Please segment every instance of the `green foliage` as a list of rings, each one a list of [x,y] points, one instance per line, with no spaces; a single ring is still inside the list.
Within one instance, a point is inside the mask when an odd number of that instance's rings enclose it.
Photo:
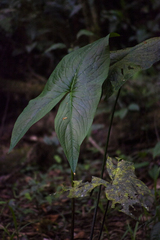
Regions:
[[[139,111],[140,110],[139,105],[135,104],[136,103],[132,103],[127,107],[123,108],[115,112],[114,116],[117,117],[117,116],[121,118],[122,119],[126,116],[129,111]]]
[[[160,168],[156,165],[155,164],[152,168],[152,169],[149,170],[149,174],[151,178],[155,181],[157,181],[160,171]]]
[[[128,112],[128,108],[123,108],[115,112],[115,117],[120,117],[120,119],[122,119],[126,116]]]
[[[45,52],[45,53],[49,52],[53,50],[59,49],[63,49],[66,48],[66,45],[62,43],[58,43],[51,45]]]
[[[101,96],[101,91],[102,85],[108,74],[110,60],[109,59],[109,34],[108,36],[69,54],[63,58],[63,59],[57,66],[50,77],[42,93],[35,99],[31,101],[17,120],[13,132],[10,149],[12,149],[31,126],[46,114],[63,98],[63,100],[60,105],[55,121],[55,127],[58,137],[73,171],[74,173],[75,171],[78,159],[80,145],[87,134],[91,126],[95,112]]]
[[[117,166],[113,163],[113,159],[109,158],[107,160],[107,167],[109,175],[111,179],[111,182],[106,181],[96,177],[92,177],[92,181],[84,183],[81,181],[74,181],[74,187],[70,188],[64,187],[61,193],[65,191],[69,191],[68,197],[72,198],[76,198],[89,196],[90,192],[96,187],[102,185],[105,187],[105,192],[106,198],[112,202],[112,208],[114,208],[116,204],[120,204],[122,208],[120,211],[132,217],[134,217],[130,210],[130,207],[134,208],[134,205],[138,204],[146,208],[147,210],[153,201],[153,196],[151,192],[144,183],[137,179],[134,172],[134,164],[120,159],[118,159]]]
[[[77,34],[77,39],[84,35],[87,36],[93,36],[95,35],[91,32],[85,29],[81,29]]]
[[[160,38],[155,38],[147,40],[134,47],[109,53],[109,37],[113,35],[109,34],[107,37],[100,39],[95,42],[77,50],[65,56],[57,66],[51,75],[42,93],[36,98],[30,101],[28,105],[16,121],[12,134],[10,150],[16,145],[30,127],[50,111],[60,101],[60,105],[55,120],[55,130],[68,160],[72,171],[72,176],[76,169],[79,155],[80,146],[87,134],[90,128],[99,102],[102,95],[102,88],[106,99],[114,92],[120,89],[126,81],[139,71],[150,67],[156,62],[160,60]],[[112,159],[108,157],[107,167],[111,183],[99,178],[93,177],[91,183],[82,183],[82,181],[74,181],[74,187],[70,188],[64,188],[63,191],[69,191],[69,197],[74,198],[87,196],[95,187],[103,185],[105,189],[106,198],[112,202],[112,209],[117,204],[121,205],[121,212],[133,217],[130,207],[134,209],[134,205],[139,204],[147,209],[150,204],[154,199],[150,191],[141,181],[137,179],[134,173],[134,167],[132,163],[119,159],[116,167],[113,162]],[[127,110],[136,111],[140,109],[137,104],[130,104]],[[32,200],[30,191],[24,191],[23,194],[28,200]],[[65,46],[61,45],[53,45],[48,51]],[[51,198],[45,199],[51,204]]]
[[[13,148],[31,126],[39,120],[59,102],[61,103],[55,120],[55,128],[59,139],[73,171],[75,171],[78,159],[80,145],[90,129],[97,106],[101,96],[102,88],[106,98],[116,91],[130,78],[138,71],[148,68],[160,59],[160,42],[159,38],[150,39],[132,48],[111,52],[109,57],[108,35],[107,37],[74,52],[64,58],[58,65],[49,79],[44,90],[39,97],[31,101],[16,122],[13,132],[10,150]],[[4,47],[0,50],[0,54],[3,58],[3,51],[8,53],[7,60],[9,55],[13,61],[8,61],[11,65],[16,62],[15,66],[19,68],[18,63],[15,58],[22,64],[24,55],[27,60],[23,63],[26,67],[25,75],[32,66],[33,71],[44,62],[43,70],[47,77],[51,70],[48,71],[49,66],[54,65],[46,63],[46,59],[55,64],[70,50],[76,49],[88,43],[96,34],[95,30],[92,26],[88,28],[86,19],[83,15],[83,7],[77,0],[54,0],[50,1],[38,0],[31,1],[17,0],[3,0],[0,4],[0,40]],[[95,26],[106,26],[99,35],[104,36],[107,32],[117,31],[127,37],[123,45],[118,41],[116,42],[117,46],[124,46],[131,42],[135,44],[151,36],[157,36],[156,32],[159,32],[159,2],[155,0],[140,4],[145,1],[137,1],[127,2],[123,0],[113,4],[112,2],[87,0],[90,10],[89,14],[95,16],[97,12],[97,20],[95,17]],[[122,206],[121,211],[130,214],[129,207],[137,203],[143,206],[147,206],[146,196],[143,192],[144,185],[138,182],[134,174],[133,166],[120,160],[116,167],[109,158],[107,166],[111,180],[111,182],[107,182],[101,179],[95,178],[88,185],[81,182],[75,182],[75,186],[78,192],[70,190],[72,196],[77,194],[81,197],[92,190],[99,185],[104,185],[106,188],[106,197],[112,201],[112,208],[118,203]],[[37,201],[44,199],[44,196],[40,194],[45,186],[44,184],[38,184],[36,181],[31,183],[30,188],[20,193],[25,199],[32,200],[36,197]],[[124,118],[128,111],[139,111],[139,104],[131,104],[116,113],[120,118]],[[156,184],[159,173],[159,168],[155,166],[149,172],[150,176],[154,179],[156,191]],[[159,156],[159,142],[152,151],[154,158]],[[137,223],[134,230],[128,225],[129,232],[133,235],[132,239],[135,239],[138,223]],[[54,157],[56,163],[54,167],[61,163],[61,158],[56,154]],[[5,61],[2,61],[1,69],[7,69],[7,73],[13,74],[9,71]],[[13,221],[16,229],[15,210],[11,208]],[[52,197],[50,195],[46,197],[46,201],[52,204]],[[142,162],[137,167],[147,166],[148,162]],[[94,8],[98,2],[98,9]],[[58,55],[56,51],[62,49]],[[124,196],[121,195],[124,190]],[[85,167],[89,168],[89,164]],[[129,174],[130,178],[126,178]],[[98,51],[99,56],[96,55]]]
[[[153,149],[153,158],[154,158],[160,155],[160,142],[158,142]]]
[[[29,70],[30,68],[48,78],[48,76],[52,70],[67,52],[67,49],[87,45],[93,37],[91,33],[96,34],[96,26],[99,26],[99,36],[104,36],[108,34],[108,32],[118,32],[123,38],[123,42],[119,41],[115,41],[115,48],[121,48],[125,46],[130,46],[138,43],[150,37],[157,36],[159,35],[159,8],[160,6],[157,0],[147,1],[140,0],[140,1],[133,0],[132,3],[127,1],[122,1],[110,2],[101,0],[97,1],[92,1],[86,0],[89,6],[89,13],[88,18],[93,15],[94,17],[90,27],[88,29],[87,20],[84,15],[84,10],[82,4],[77,0],[51,0],[53,1],[37,0],[31,1],[17,0],[7,1],[9,0],[0,1],[0,40],[3,47],[0,49],[1,65],[1,73],[5,76],[12,78],[13,74],[15,78],[20,75],[19,68],[23,64],[25,70]],[[52,46],[58,43],[65,44],[66,48],[58,51],[54,51],[45,53],[46,49],[48,49]],[[7,61],[2,57],[5,51]],[[77,34],[82,34],[81,37],[77,39]],[[26,74],[24,70],[20,78]],[[7,71],[9,67],[11,71]]]
[[[52,195],[47,195],[46,197],[46,192],[48,180],[46,174],[40,174],[40,176],[36,176],[36,172],[35,175],[35,179],[31,179],[28,183],[28,186],[23,189],[17,197],[17,198],[21,198],[30,201],[35,201],[37,205],[39,205],[47,202],[48,203],[50,204],[54,200]],[[58,169],[58,166],[57,167]]]
[[[128,231],[130,232],[131,240],[136,240],[136,235],[138,227],[139,222],[137,221],[134,229],[133,230],[129,224],[128,225]]]
[[[25,228],[26,226],[31,224],[32,223],[28,223],[21,227],[18,223],[17,220],[17,212],[18,206],[16,206],[16,203],[14,199],[10,199],[9,202],[2,203],[5,204],[9,209],[11,214],[11,218],[9,223],[5,226],[4,227],[1,223],[0,226],[0,230],[3,230],[3,238],[2,238],[3,240],[7,239],[12,240],[16,238],[17,239],[19,239],[19,235],[21,230]],[[11,229],[14,225],[14,230],[12,231],[10,231],[10,227]],[[12,222],[13,220],[13,224]]]
[[[156,197],[158,193],[157,188],[157,181],[159,176],[160,170],[160,168],[156,165],[154,165],[149,171],[150,178],[151,177],[154,181],[154,187],[155,199],[156,201]]]
[[[158,37],[156,38],[152,38],[145,41],[139,44],[134,47],[116,51],[110,53],[111,65],[109,69],[109,72],[108,77],[104,84],[105,92],[105,93],[108,98],[112,93],[116,91],[129,79],[137,72],[141,70],[144,70],[149,68],[156,62],[160,60],[160,38]]]
[[[160,38],[156,38],[150,39],[132,48],[111,52],[109,60],[109,34],[108,36],[73,52],[65,56],[52,73],[42,93],[36,98],[30,101],[29,105],[24,110],[17,120],[12,134],[10,150],[16,145],[30,127],[50,111],[57,103],[63,99],[60,105],[55,121],[55,129],[66,156],[70,164],[72,171],[75,172],[78,160],[80,146],[87,134],[90,128],[101,96],[102,86],[103,82],[105,81],[106,96],[109,97],[113,92],[118,90],[124,83],[127,80],[135,73],[141,69],[149,68],[154,63],[160,59]],[[111,65],[109,69],[110,60],[111,58]]]

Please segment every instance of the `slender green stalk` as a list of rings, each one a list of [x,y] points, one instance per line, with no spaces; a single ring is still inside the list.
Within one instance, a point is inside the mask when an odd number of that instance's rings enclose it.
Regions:
[[[71,240],[74,240],[74,226],[75,218],[74,220],[75,212],[75,200],[73,197],[71,200],[71,207],[72,213],[71,228]],[[74,187],[74,181],[73,183],[74,179],[74,174],[72,170],[71,171],[71,179],[72,187]]]
[[[14,224],[15,230],[15,232],[17,236],[17,240],[19,240],[19,236],[18,229],[17,222],[14,210],[13,209],[10,205],[9,208],[12,214]],[[13,232],[12,236],[14,237],[15,234]]]
[[[102,166],[100,178],[103,179],[103,175],[106,162],[106,158],[108,150],[109,141],[110,137],[110,133],[113,121],[114,114],[116,106],[120,93],[121,87],[118,91],[115,102],[113,108],[111,116],[110,124],[109,126],[107,138],[106,143],[105,150],[105,154],[104,154]],[[99,186],[99,190],[98,192],[96,204],[93,218],[91,229],[90,240],[92,240],[93,236],[95,223],[97,214],[98,207],[100,196],[101,190],[101,186]],[[101,231],[99,237],[100,240],[101,236],[102,231]],[[101,227],[101,229],[103,229],[104,221],[103,224]],[[108,202],[107,205],[108,206]],[[108,207],[106,208],[108,209]]]

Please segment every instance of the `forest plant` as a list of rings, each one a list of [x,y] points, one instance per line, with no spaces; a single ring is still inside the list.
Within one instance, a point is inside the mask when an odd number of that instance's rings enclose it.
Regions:
[[[7,236],[7,239],[11,240],[15,239],[15,236],[17,240],[19,240],[19,234],[20,230],[24,228],[24,225],[23,227],[19,229],[18,226],[17,220],[16,216],[15,211],[14,201],[12,200],[10,200],[7,204],[12,216],[13,222],[13,223],[15,229],[11,234],[9,230],[8,230],[11,224],[12,225],[11,223],[9,223],[5,226],[0,225],[0,229],[3,229],[4,233],[3,234],[3,239],[6,239]],[[6,205],[6,202],[5,203]]]
[[[39,120],[51,110],[57,103],[61,101],[55,120],[55,130],[71,168],[73,181],[77,165],[80,147],[90,128],[99,102],[102,94],[107,98],[114,92],[118,91],[124,83],[138,71],[150,68],[156,62],[160,60],[160,37],[153,38],[145,41],[133,47],[121,50],[109,52],[109,38],[117,34],[109,34],[108,36],[100,39],[65,56],[57,66],[51,75],[42,93],[36,98],[30,101],[28,105],[17,119],[12,134],[10,152],[31,126]],[[72,182],[72,188],[63,190],[69,190],[72,198],[85,196],[92,189],[100,185],[105,185],[107,198],[111,200],[113,208],[118,201],[122,206],[122,211],[130,215],[129,207],[138,202],[143,206],[147,207],[146,196],[151,196],[150,192],[144,184],[137,180],[135,176],[133,167],[124,161],[118,161],[117,166],[115,166],[110,158],[108,157],[107,166],[112,183],[108,183],[102,179],[95,179],[94,177],[91,183],[82,184],[81,182]],[[126,186],[124,182],[130,171],[131,176],[130,183],[127,187],[127,192],[125,192],[124,198],[122,198],[123,190]],[[103,167],[106,160],[104,157]],[[117,196],[117,190],[119,195]],[[74,200],[73,205],[74,210]]]
[[[156,165],[154,165],[149,171],[150,178],[151,177],[154,181],[154,189],[155,199],[156,201],[157,193],[157,181],[159,176],[160,170],[160,168]]]

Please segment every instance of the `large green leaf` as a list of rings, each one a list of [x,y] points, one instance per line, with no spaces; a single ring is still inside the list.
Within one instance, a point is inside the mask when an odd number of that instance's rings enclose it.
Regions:
[[[62,99],[55,121],[55,128],[60,142],[63,148],[69,162],[72,170],[75,171],[78,159],[80,145],[87,134],[90,127],[91,126],[96,109],[101,96],[101,87],[105,79],[107,78],[110,61],[109,54],[109,34],[108,36],[97,41],[73,52],[65,56],[53,72],[50,77],[42,93],[36,98],[30,101],[28,105],[18,118],[15,124],[12,135],[10,150],[16,145],[30,127],[45,115]]]
[[[133,47],[116,51],[111,52],[110,55],[111,65],[109,69],[109,72],[108,77],[104,84],[104,92],[106,95],[106,97],[109,97],[113,92],[118,90],[122,85],[138,71],[143,70],[150,68],[153,64],[160,60],[160,37],[156,37],[147,40]]]

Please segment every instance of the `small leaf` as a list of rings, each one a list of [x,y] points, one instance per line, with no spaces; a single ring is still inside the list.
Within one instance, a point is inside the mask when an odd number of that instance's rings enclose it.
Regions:
[[[160,155],[160,142],[158,142],[153,149],[153,158],[154,158]]]
[[[126,116],[128,112],[128,108],[123,108],[115,112],[114,116],[116,117],[120,117],[120,119],[122,119]]]
[[[137,169],[148,166],[149,165],[149,161],[144,161],[146,162],[136,163],[134,165],[135,169]]]
[[[30,200],[31,202],[32,198],[29,192],[26,192],[25,195],[26,199]]]
[[[129,110],[132,111],[139,111],[140,109],[139,105],[134,103],[131,103],[128,107]]]
[[[87,36],[95,36],[93,35],[95,34],[90,31],[85,29],[81,29],[77,34],[76,38],[77,36],[77,40],[80,36],[84,35]]]
[[[60,164],[62,161],[61,157],[58,155],[54,155],[54,160],[58,163]]]
[[[156,165],[155,164],[152,168],[152,169],[149,170],[149,174],[151,178],[155,181],[156,181],[158,177],[160,172],[160,168]]]
[[[29,53],[36,47],[37,43],[38,42],[33,42],[32,44],[28,45],[25,47],[27,52]]]
[[[70,14],[69,16],[70,18],[76,14],[81,10],[82,6],[81,4],[77,4],[79,5],[75,5],[74,4],[73,9]]]
[[[63,49],[66,48],[66,45],[62,43],[58,43],[51,45],[46,51],[45,49],[45,53],[49,52],[53,50],[59,49]]]

